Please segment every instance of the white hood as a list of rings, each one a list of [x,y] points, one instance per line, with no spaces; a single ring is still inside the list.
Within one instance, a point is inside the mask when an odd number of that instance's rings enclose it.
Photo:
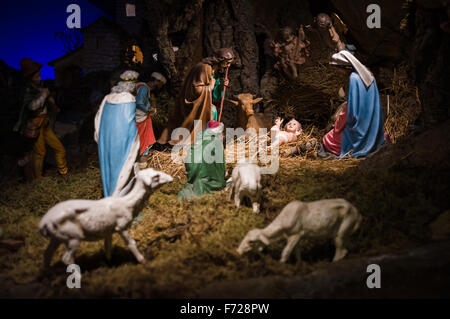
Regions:
[[[352,54],[349,51],[343,50],[339,52],[332,55],[330,64],[334,65],[351,66],[354,68],[361,78],[367,89],[373,83],[374,77],[371,71],[365,66]]]

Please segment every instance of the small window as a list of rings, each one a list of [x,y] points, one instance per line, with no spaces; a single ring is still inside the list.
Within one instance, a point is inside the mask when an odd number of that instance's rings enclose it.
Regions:
[[[129,17],[135,17],[136,15],[136,8],[135,4],[131,4],[127,3],[126,6],[126,16]]]
[[[142,51],[139,46],[135,45],[133,45],[132,48],[133,53],[134,53],[132,61],[134,62],[132,63],[138,63],[142,64],[143,62],[143,55]]]

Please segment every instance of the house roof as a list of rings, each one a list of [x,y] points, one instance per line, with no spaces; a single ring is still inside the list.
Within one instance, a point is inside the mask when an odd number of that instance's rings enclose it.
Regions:
[[[108,17],[101,16],[95,21],[89,25],[82,28],[81,27],[81,32],[84,34],[94,27],[99,26],[97,25],[103,24],[109,27],[120,35],[124,36],[128,34],[127,33],[121,26],[107,18]],[[58,63],[74,55],[79,52],[83,49],[83,45],[78,48],[56,59],[49,62],[47,64],[53,67]]]
[[[70,52],[69,52],[58,58],[49,62],[48,61],[48,66],[49,65],[53,67],[59,62],[68,58],[74,55],[82,49],[82,46],[81,46],[76,49]]]

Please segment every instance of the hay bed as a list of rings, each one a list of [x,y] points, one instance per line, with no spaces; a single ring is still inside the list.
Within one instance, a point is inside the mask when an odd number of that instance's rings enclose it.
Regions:
[[[329,66],[321,62],[314,62],[310,61],[303,66],[298,80],[294,81],[290,81],[282,80],[278,89],[272,101],[275,115],[288,119],[294,117],[303,124],[312,125],[321,128],[325,127],[338,104],[339,99],[338,94],[339,88],[345,86],[348,81],[345,74],[338,71],[336,67]]]
[[[385,106],[383,111],[386,115],[385,124],[385,131],[388,132],[392,142],[395,143],[409,134],[411,129],[411,125],[414,125],[419,116],[423,111],[422,105],[420,100],[418,88],[411,84],[408,76],[406,66],[402,65],[398,69],[394,69],[394,75],[392,81],[391,87],[381,91],[381,95],[382,101]],[[389,99],[389,104],[386,100]]]
[[[289,149],[307,142],[314,138],[319,142],[323,133],[313,126],[308,126],[303,129],[303,133],[298,137],[297,141],[281,145],[279,148],[279,165],[286,168],[298,166],[299,161],[317,159],[317,150],[318,144],[312,149],[293,156],[285,156],[285,152]],[[147,162],[148,167],[163,171],[180,181],[185,181],[185,169],[184,164],[175,162],[172,158],[172,154],[168,152],[153,151],[149,153],[149,158]],[[250,152],[250,143],[254,143],[257,138],[253,137],[248,137],[244,138],[238,138],[224,146],[226,166],[229,174],[240,158],[256,158]],[[261,166],[267,166],[271,165],[271,151],[259,148],[256,154],[257,163]],[[267,134],[267,140],[270,145],[270,134]],[[238,145],[239,142],[244,143],[243,148]]]

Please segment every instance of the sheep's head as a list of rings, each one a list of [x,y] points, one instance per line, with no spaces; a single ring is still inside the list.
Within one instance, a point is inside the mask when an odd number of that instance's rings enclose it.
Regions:
[[[150,187],[154,189],[161,186],[165,184],[173,181],[173,178],[169,175],[160,171],[155,170],[151,168],[149,168],[142,170],[138,171],[136,175],[138,179],[141,179],[144,183],[145,185]],[[136,165],[135,168],[136,170]]]
[[[233,104],[238,107],[240,107],[242,111],[247,115],[245,116],[250,116],[254,114],[253,105],[258,103],[262,101],[263,99],[262,97],[258,98],[253,98],[255,97],[251,94],[247,93],[244,93],[237,95],[236,100],[234,99],[227,99],[227,101]]]
[[[250,251],[255,249],[257,246],[260,251],[264,248],[261,244],[268,245],[269,245],[269,240],[262,234],[261,229],[253,229],[248,232],[237,249],[238,254],[242,255],[243,254]]]

